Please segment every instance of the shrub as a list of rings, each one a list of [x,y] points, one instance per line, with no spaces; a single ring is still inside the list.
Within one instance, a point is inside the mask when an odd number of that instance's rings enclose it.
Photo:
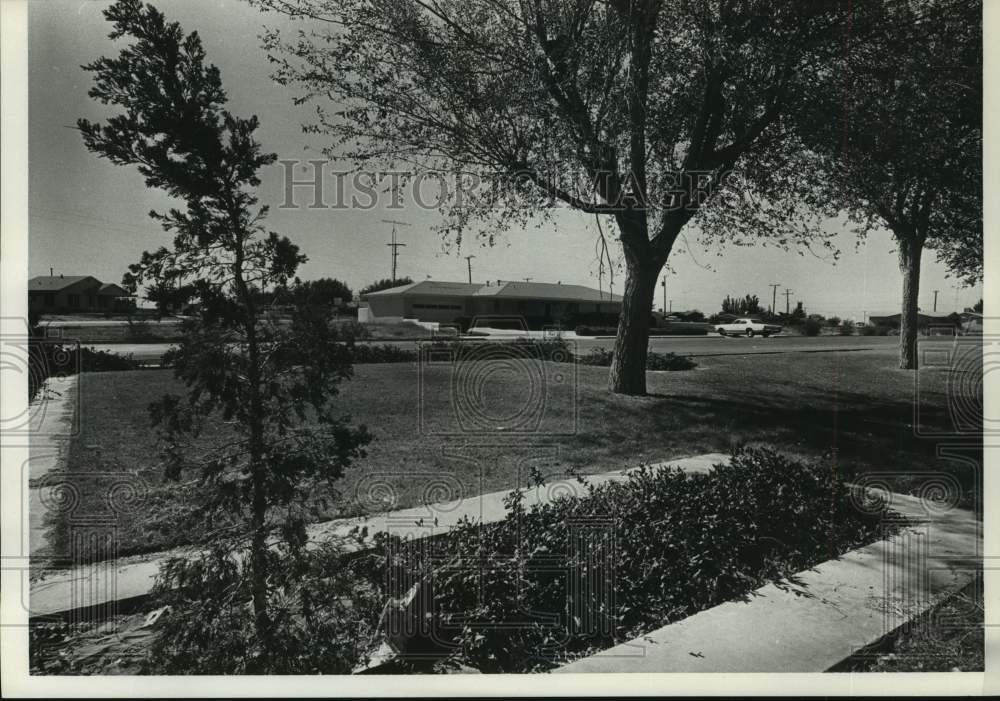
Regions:
[[[371,336],[371,329],[366,325],[360,323],[353,319],[349,319],[336,322],[338,333],[346,340],[368,340]]]
[[[402,348],[396,345],[388,344],[362,344],[351,346],[350,354],[352,364],[400,363],[417,361],[417,351]]]
[[[817,336],[821,333],[821,323],[813,319],[805,319],[801,324],[803,336]]]
[[[718,604],[745,596],[765,582],[787,576],[883,536],[885,506],[845,486],[832,471],[804,465],[766,449],[740,448],[728,466],[717,465],[707,474],[689,475],[677,469],[641,467],[621,481],[581,487],[581,498],[564,497],[526,509],[524,492],[513,491],[507,498],[508,519],[487,526],[467,520],[449,533],[432,553],[424,545],[381,534],[377,539],[380,556],[430,593],[419,617],[430,625],[428,637],[455,645],[445,664],[466,664],[484,672],[527,672],[545,670],[569,658],[591,653]],[[594,583],[614,577],[614,599],[602,599]],[[584,572],[588,587],[567,586]]]
[[[97,350],[93,348],[79,348],[74,344],[54,343],[33,335],[29,340],[29,366],[32,371],[28,373],[29,385],[29,401],[34,399],[46,380],[55,372],[61,375],[74,374],[79,371],[90,372],[133,370],[139,367],[132,355],[122,355],[111,352]]]
[[[680,335],[706,335],[710,328],[708,324],[697,322],[667,322],[662,326],[649,328],[650,337]],[[607,327],[577,326],[576,334],[582,336],[616,336],[618,327]]]
[[[613,357],[613,351],[603,348],[594,348],[584,355],[577,356],[577,363],[584,365],[607,367],[610,367]]]
[[[840,325],[838,330],[840,335],[845,336],[850,336],[855,334],[856,329],[854,321],[849,319],[845,319]]]
[[[576,327],[575,331],[577,335],[584,336],[614,336],[617,332],[616,328],[608,326],[593,326],[581,325]]]
[[[250,601],[250,580],[244,564],[218,547],[193,559],[175,558],[162,566],[153,595],[157,605],[170,607],[159,622],[144,674],[244,674],[249,672],[279,674],[346,674],[365,661],[365,652],[378,618],[379,589],[364,585],[365,580],[376,581],[378,577],[361,573],[360,567],[371,565],[365,560],[345,561],[335,547],[325,544],[315,551],[292,556],[282,548],[268,553],[275,560],[274,577],[269,581],[272,645],[282,653],[267,656],[262,666],[258,650],[246,643],[254,639],[254,616]]]
[[[672,353],[666,353],[648,352],[647,357],[647,370],[658,371],[675,371],[688,370],[698,366],[690,358]],[[612,364],[613,352],[603,348],[594,348],[585,355],[577,356],[577,363],[584,365],[608,367]]]
[[[827,319],[828,325],[832,327],[838,327],[841,323],[841,319],[837,316],[832,316]]]
[[[124,355],[92,348],[80,348],[80,371],[87,372],[119,371],[134,370],[139,367],[132,354]]]
[[[656,371],[680,371],[693,369],[698,364],[686,356],[679,355],[672,353],[667,353],[649,352],[647,356],[647,370]]]

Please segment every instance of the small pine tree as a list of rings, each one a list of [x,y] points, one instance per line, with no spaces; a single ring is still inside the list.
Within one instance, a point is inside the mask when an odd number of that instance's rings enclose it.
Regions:
[[[260,292],[285,286],[305,256],[286,238],[261,227],[267,211],[254,194],[260,168],[274,162],[276,155],[263,152],[254,135],[259,120],[239,117],[225,110],[226,97],[217,67],[207,64],[198,33],[187,34],[153,7],[136,0],[118,0],[103,13],[113,27],[110,38],[132,40],[115,58],[102,57],[84,68],[95,75],[90,97],[122,110],[103,124],[78,120],[86,148],[118,165],[136,165],[150,187],[161,189],[185,206],[150,215],[172,236],[171,246],[144,253],[123,280],[132,291],[145,284],[166,297],[181,289],[197,310],[180,344],[167,358],[187,388],[186,395],[168,394],[151,405],[152,421],[161,431],[169,480],[193,472],[205,497],[200,509],[215,559],[172,563],[160,575],[177,586],[212,573],[237,573],[237,592],[220,587],[197,587],[213,604],[191,614],[191,624],[202,624],[202,615],[229,622],[239,615],[247,598],[253,603],[252,639],[244,639],[247,661],[239,671],[268,672],[280,662],[289,639],[277,635],[275,621],[303,557],[306,540],[304,501],[319,484],[339,478],[370,439],[365,427],[353,428],[331,403],[339,382],[351,376],[349,355],[321,308],[296,308],[290,324],[271,317],[260,303]],[[214,420],[232,427],[232,441],[196,455],[188,441]],[[195,643],[208,650],[224,625],[212,619],[207,640],[190,634],[183,648],[198,658]]]

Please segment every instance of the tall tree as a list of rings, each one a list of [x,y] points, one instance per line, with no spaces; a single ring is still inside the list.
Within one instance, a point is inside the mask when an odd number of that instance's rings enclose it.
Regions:
[[[310,27],[286,42],[276,30],[264,38],[279,81],[301,88],[299,100],[318,99],[318,120],[308,128],[334,137],[330,155],[391,169],[405,164],[413,174],[444,173],[455,183],[481,183],[475,192],[453,185],[442,192],[443,232],[459,237],[474,218],[486,237],[565,206],[612,221],[622,248],[626,279],[609,385],[614,393],[644,394],[650,314],[658,275],[686,227],[717,232],[729,240],[765,235],[783,244],[815,234],[817,228],[801,226],[795,211],[798,171],[787,167],[797,151],[787,147],[783,115],[800,100],[804,84],[841,52],[841,30],[850,24],[850,0],[676,0],[282,0],[251,0],[255,4],[308,22]],[[740,202],[740,217],[721,217],[719,192],[742,193],[750,184],[760,198]]]
[[[259,120],[235,116],[224,108],[227,99],[216,67],[207,63],[198,33],[187,34],[156,9],[137,0],[119,0],[103,12],[113,27],[110,38],[130,41],[115,58],[103,57],[84,67],[95,76],[89,96],[120,111],[102,123],[77,122],[87,148],[116,164],[137,166],[149,186],[161,189],[184,204],[166,213],[150,213],[172,237],[171,246],[145,253],[124,278],[130,289],[146,283],[158,289],[186,288],[198,310],[178,348],[167,355],[177,377],[187,386],[186,396],[169,394],[150,406],[153,422],[164,431],[168,479],[192,470],[203,486],[205,522],[219,529],[210,541],[216,550],[228,543],[229,562],[213,569],[242,568],[252,602],[255,638],[247,641],[248,670],[267,671],[280,653],[280,642],[274,639],[272,597],[295,569],[289,562],[301,554],[306,539],[301,501],[319,481],[336,479],[369,439],[364,427],[353,429],[331,404],[339,382],[350,375],[350,360],[324,316],[313,309],[297,311],[289,326],[268,317],[258,303],[258,291],[285,285],[305,258],[293,243],[260,225],[266,213],[254,193],[260,168],[276,160],[253,138]],[[195,436],[212,420],[232,426],[233,440],[202,455],[187,449],[185,436]],[[175,563],[168,575],[182,581],[184,575]],[[243,603],[237,596],[230,608],[240,611]]]
[[[916,347],[921,259],[925,249],[933,249],[953,274],[970,284],[982,278],[982,3],[975,0],[909,0],[880,4],[876,8],[887,31],[848,52],[841,68],[821,82],[811,102],[813,109],[802,112],[801,134],[807,145],[827,159],[829,196],[850,213],[862,236],[875,229],[888,229],[896,241],[903,280],[899,364],[904,369],[918,368]]]

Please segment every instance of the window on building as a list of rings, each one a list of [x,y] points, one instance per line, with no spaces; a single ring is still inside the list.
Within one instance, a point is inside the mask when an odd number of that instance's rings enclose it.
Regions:
[[[80,294],[68,294],[68,304],[70,308],[80,308]]]
[[[45,293],[43,302],[45,307],[55,307],[55,293]]]

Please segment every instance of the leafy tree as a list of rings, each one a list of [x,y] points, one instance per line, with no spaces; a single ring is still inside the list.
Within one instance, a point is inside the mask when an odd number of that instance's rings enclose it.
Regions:
[[[905,369],[915,369],[920,265],[924,249],[932,249],[954,274],[971,283],[982,278],[982,3],[975,0],[925,0],[872,5],[888,30],[847,54],[842,66],[830,74],[810,102],[814,109],[801,112],[803,141],[826,159],[830,197],[849,212],[862,236],[877,228],[888,228],[896,241],[903,280],[899,365]]]
[[[305,281],[297,281],[290,289],[290,297],[299,305],[307,304],[334,307],[336,299],[340,298],[344,304],[353,299],[353,292],[345,283],[333,278],[320,278],[315,280]]]
[[[178,348],[167,358],[187,388],[186,396],[167,394],[150,406],[152,420],[163,435],[168,480],[193,472],[205,497],[200,511],[205,529],[210,528],[213,554],[191,562],[173,563],[160,574],[180,587],[213,572],[239,572],[240,590],[214,591],[220,597],[209,610],[223,622],[243,611],[242,590],[252,599],[253,627],[246,644],[246,671],[264,672],[278,664],[284,643],[278,634],[275,614],[294,583],[306,540],[303,499],[321,482],[338,478],[370,438],[365,429],[351,427],[331,403],[340,381],[350,377],[349,355],[323,314],[314,309],[296,309],[290,324],[279,324],[258,305],[258,293],[285,284],[305,258],[291,241],[261,227],[267,208],[257,206],[258,170],[276,159],[253,138],[259,120],[236,116],[225,109],[226,97],[217,67],[207,64],[198,33],[187,34],[156,9],[137,0],[119,0],[103,12],[113,27],[110,37],[131,42],[114,58],[103,57],[84,67],[95,75],[90,97],[121,110],[103,123],[77,121],[87,149],[119,165],[136,165],[149,187],[160,188],[184,205],[164,213],[149,213],[172,237],[171,246],[144,253],[123,280],[132,291],[144,283],[160,289],[188,287],[198,310]],[[231,440],[201,455],[191,450],[190,442],[211,421],[231,427]]]
[[[276,30],[265,35],[265,47],[276,66],[275,79],[303,90],[296,100],[316,99],[318,118],[307,129],[331,135],[330,155],[392,171],[404,163],[413,175],[446,174],[459,183],[481,184],[478,188],[452,186],[441,189],[442,232],[459,238],[474,220],[489,241],[512,226],[525,226],[533,217],[550,218],[557,207],[573,208],[609,222],[621,243],[626,277],[609,387],[614,393],[644,394],[650,316],[659,273],[687,227],[737,243],[766,237],[780,244],[807,240],[819,230],[805,213],[823,203],[812,199],[783,119],[821,69],[841,60],[844,30],[862,31],[850,1],[746,0],[742,2],[631,0],[545,2],[505,0],[252,0],[254,4],[310,23],[288,41]]]
[[[727,295],[722,304],[722,312],[730,314],[739,315],[757,314],[762,311],[760,307],[759,298],[755,295],[747,295],[742,298],[733,298]]]
[[[408,277],[404,277],[393,280],[391,279],[381,279],[368,285],[361,290],[360,294],[365,294],[373,292],[376,292],[413,283],[412,279]]]

